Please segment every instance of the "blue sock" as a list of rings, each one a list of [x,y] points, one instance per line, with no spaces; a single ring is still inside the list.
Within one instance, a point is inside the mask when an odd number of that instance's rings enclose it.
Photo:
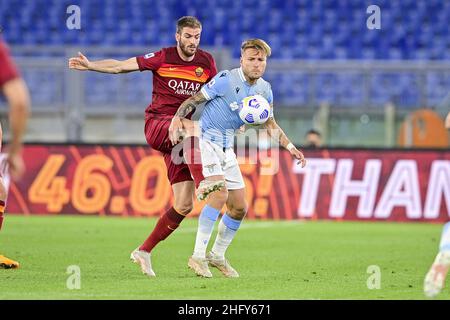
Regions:
[[[444,251],[450,252],[450,222],[448,222],[444,225],[441,237],[439,249],[441,252]]]
[[[241,224],[242,220],[232,219],[226,212],[222,218],[219,224],[219,228],[217,236],[215,242],[213,246],[212,251],[217,257],[223,258],[227,249],[231,243],[235,235]]]
[[[200,214],[198,221],[198,228],[196,238],[195,246],[193,256],[199,258],[205,258],[206,253],[206,249],[214,227],[216,221],[220,213],[220,211],[212,207],[205,205]]]

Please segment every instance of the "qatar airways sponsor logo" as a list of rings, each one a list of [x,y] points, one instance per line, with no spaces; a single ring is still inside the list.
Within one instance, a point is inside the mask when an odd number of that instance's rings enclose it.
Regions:
[[[378,159],[370,159],[365,162],[362,180],[351,179],[354,163],[352,159],[330,159],[308,158],[307,167],[303,168],[294,164],[292,172],[304,175],[301,195],[298,208],[298,217],[313,217],[320,193],[320,178],[325,175],[334,175],[331,198],[327,215],[331,218],[343,218],[346,212],[349,197],[358,197],[357,217],[364,219],[370,218],[389,219],[395,207],[403,207],[406,213],[406,217],[410,219],[435,219],[439,217],[442,201],[446,206],[448,215],[450,216],[450,160],[432,160],[428,181],[419,180],[419,172],[416,160],[405,159],[397,160],[392,170],[387,177],[387,181],[385,185],[380,186],[379,182],[382,174],[382,161]],[[425,192],[421,193],[420,188],[424,183],[426,187]],[[377,201],[377,191],[381,195]]]
[[[182,80],[175,80],[173,79],[168,82],[168,86],[175,91],[174,92],[174,93],[182,95],[189,95],[193,96],[194,95],[198,92],[201,87],[201,83],[195,83],[190,81]]]

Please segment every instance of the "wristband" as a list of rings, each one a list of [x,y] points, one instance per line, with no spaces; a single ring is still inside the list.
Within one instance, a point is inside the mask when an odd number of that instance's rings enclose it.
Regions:
[[[290,143],[286,146],[286,148],[289,152],[290,151],[293,149],[295,149],[295,148],[294,144]]]

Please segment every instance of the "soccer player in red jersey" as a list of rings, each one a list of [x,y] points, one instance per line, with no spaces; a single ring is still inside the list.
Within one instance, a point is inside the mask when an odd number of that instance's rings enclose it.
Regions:
[[[184,157],[188,159],[187,163],[180,163],[172,160],[178,156],[178,152],[173,152],[173,146],[168,135],[168,129],[174,115],[183,101],[199,92],[203,84],[209,82],[217,73],[215,62],[211,54],[198,48],[202,29],[201,24],[197,18],[190,16],[184,16],[177,21],[177,30],[175,35],[177,46],[164,48],[159,51],[121,61],[110,59],[98,61],[90,61],[80,52],[77,57],[69,59],[69,68],[82,71],[87,70],[114,74],[148,70],[153,72],[153,85],[152,102],[145,111],[145,134],[148,144],[153,148],[163,153],[170,181],[174,195],[174,205],[159,220],[153,231],[141,246],[132,252],[131,259],[140,265],[143,273],[149,276],[156,276],[151,265],[150,253],[155,246],[170,235],[193,208],[193,198],[196,186],[198,199],[203,199],[210,193],[222,188],[222,183],[210,183],[203,178],[201,164],[191,160],[199,159],[195,146],[199,146],[194,139],[194,125],[189,116],[183,120],[183,128],[186,135],[192,138],[183,140],[183,147]]]
[[[29,113],[30,102],[28,90],[9,54],[7,46],[0,37],[0,92],[2,92],[9,106],[9,116],[11,132],[11,140],[8,149],[8,155],[1,154],[0,159],[0,230],[2,225],[8,190],[9,182],[9,174],[16,180],[21,178],[25,169],[24,162],[22,156],[22,138],[25,131]],[[19,268],[19,263],[0,254],[0,268]],[[2,132],[0,124],[0,149],[1,151]],[[7,171],[8,165],[9,167],[9,173]]]

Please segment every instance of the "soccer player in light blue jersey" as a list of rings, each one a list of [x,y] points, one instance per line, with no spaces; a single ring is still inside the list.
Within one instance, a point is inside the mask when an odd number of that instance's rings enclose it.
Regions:
[[[424,292],[427,297],[433,298],[437,296],[441,291],[444,287],[447,274],[450,268],[450,222],[447,222],[444,226],[442,231],[441,238],[439,246],[439,251],[434,261],[425,277],[424,284]],[[445,127],[450,131],[450,111],[447,115],[445,122]]]
[[[275,139],[295,157],[303,167],[306,163],[304,156],[290,141],[276,122],[273,116],[273,97],[270,84],[261,78],[265,71],[268,57],[271,53],[271,49],[267,43],[260,39],[251,39],[244,42],[241,47],[240,68],[220,72],[206,85],[197,94],[183,102],[175,115],[169,128],[169,135],[173,144],[178,143],[183,129],[182,119],[198,106],[206,102],[200,121],[201,134],[200,139],[201,160],[205,179],[213,181],[220,180],[225,182],[225,188],[210,194],[205,205],[200,214],[195,246],[193,255],[189,258],[188,265],[197,275],[208,278],[212,277],[208,264],[219,269],[227,277],[239,277],[238,272],[233,268],[225,257],[225,253],[233,239],[247,211],[248,205],[245,198],[245,186],[235,153],[233,149],[234,133],[245,123],[239,118],[237,106],[243,98],[258,94],[267,99],[271,106],[271,114],[264,126],[270,136]],[[219,223],[217,238],[210,252],[206,254],[207,247],[216,221],[222,208],[226,203],[227,209]]]

